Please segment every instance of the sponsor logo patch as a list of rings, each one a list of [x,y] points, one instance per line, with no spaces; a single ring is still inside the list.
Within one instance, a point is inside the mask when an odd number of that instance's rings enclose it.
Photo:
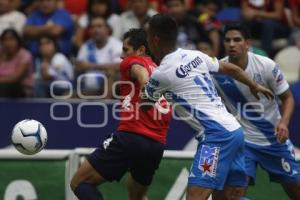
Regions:
[[[202,172],[202,176],[206,176],[207,175],[211,177],[216,177],[216,173],[218,160],[219,156],[220,148],[218,147],[212,147],[205,145],[203,145],[201,150],[199,163],[198,167]]]

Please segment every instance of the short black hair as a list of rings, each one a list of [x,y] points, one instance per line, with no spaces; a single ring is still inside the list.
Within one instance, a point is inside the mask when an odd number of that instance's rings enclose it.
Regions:
[[[147,39],[147,35],[145,30],[140,28],[133,28],[124,34],[123,39],[124,40],[128,38],[128,44],[132,46],[135,51],[142,46],[144,46],[146,49],[146,54],[149,55],[150,55],[150,51],[148,47]]]
[[[40,46],[42,42],[42,40],[46,39],[47,40],[54,44],[55,50],[56,52],[60,52],[60,48],[57,40],[55,37],[47,35],[48,34],[43,34],[38,40],[38,46]]]
[[[243,37],[245,39],[249,39],[251,38],[251,34],[249,29],[243,24],[239,22],[232,22],[227,24],[226,24],[224,28],[223,35],[225,36],[228,31],[239,31]]]
[[[170,16],[166,14],[156,14],[150,19],[149,24],[149,29],[154,35],[158,36],[161,40],[167,44],[174,45],[176,45],[178,33],[178,27],[176,21]]]
[[[186,2],[183,0],[166,0],[164,1],[167,6],[169,4],[167,3],[174,1],[178,1],[183,4]]]
[[[16,30],[12,28],[7,28],[9,29],[5,29],[2,33],[0,37],[0,41],[3,42],[3,41],[6,36],[7,35],[11,35],[16,39],[18,44],[18,48],[24,47],[23,46],[23,40],[21,36]]]

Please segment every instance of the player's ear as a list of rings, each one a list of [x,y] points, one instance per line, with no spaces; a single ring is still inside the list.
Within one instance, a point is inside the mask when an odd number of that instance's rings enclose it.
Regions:
[[[251,39],[247,39],[245,40],[246,44],[246,48],[249,50],[252,42]]]
[[[142,46],[138,48],[137,53],[139,56],[144,55],[146,54],[146,50],[145,46],[142,45]]]

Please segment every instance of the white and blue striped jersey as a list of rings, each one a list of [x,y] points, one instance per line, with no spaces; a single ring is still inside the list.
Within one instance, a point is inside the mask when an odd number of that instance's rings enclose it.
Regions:
[[[264,96],[260,94],[260,100],[257,100],[252,94],[247,86],[242,83],[227,76],[215,74],[213,77],[220,96],[221,96],[230,112],[234,114],[240,122],[244,129],[245,137],[246,142],[254,145],[263,146],[278,144],[275,134],[275,127],[281,117],[276,99],[272,100],[269,100]],[[251,78],[259,84],[271,89],[275,95],[279,95],[288,90],[289,86],[277,64],[269,58],[248,52],[248,62],[245,71]],[[222,60],[228,63],[228,56]]]
[[[167,99],[172,102],[174,109],[181,119],[185,121],[200,134],[221,133],[230,132],[240,128],[240,125],[233,115],[228,112],[217,93],[209,72],[215,72],[219,70],[219,63],[216,58],[212,58],[199,51],[185,50],[179,48],[175,51],[165,56],[161,62],[160,66],[156,68],[151,76],[149,81],[145,88],[145,92],[149,99],[156,101],[163,95]]]

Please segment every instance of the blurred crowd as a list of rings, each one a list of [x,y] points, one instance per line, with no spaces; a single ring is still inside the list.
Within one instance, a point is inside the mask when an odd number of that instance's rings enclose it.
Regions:
[[[108,90],[104,98],[113,98],[111,89],[114,82],[119,79],[118,65],[121,61],[122,47],[122,35],[131,28],[145,27],[149,18],[157,13],[167,13],[175,18],[179,27],[179,34],[177,40],[178,47],[200,50],[211,56],[221,58],[225,56],[222,41],[222,29],[225,23],[236,21],[241,21],[249,26],[253,38],[251,42],[251,51],[275,59],[290,82],[299,81],[300,65],[300,0],[0,0],[0,97],[18,98],[23,97],[36,97],[45,98],[62,95],[80,88],[80,95],[93,96],[104,92],[103,85],[108,85]],[[78,97],[77,93],[73,92],[72,97]]]

